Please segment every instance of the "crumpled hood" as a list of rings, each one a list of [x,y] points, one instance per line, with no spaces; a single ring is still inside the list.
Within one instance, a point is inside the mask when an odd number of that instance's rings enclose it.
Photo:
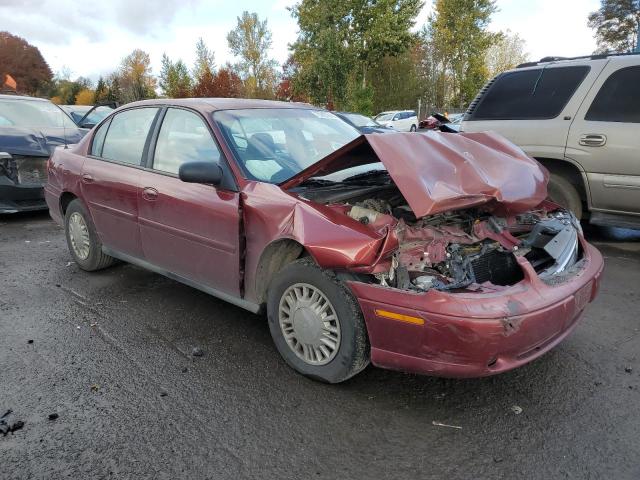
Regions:
[[[367,134],[359,137],[282,184],[282,188],[287,189],[298,185],[311,177],[325,175],[350,167],[381,161],[417,217],[421,217],[446,211],[474,207],[493,201],[499,203],[505,211],[513,213],[523,212],[538,206],[547,196],[548,172],[539,163],[525,155],[522,150],[494,132],[478,133],[432,133],[428,134],[398,133],[383,135]]]
[[[66,144],[74,144],[79,142],[85,134],[85,132],[73,127],[67,128],[33,128],[11,127],[0,127],[0,152],[6,152],[14,155],[37,156],[50,156],[56,146]]]

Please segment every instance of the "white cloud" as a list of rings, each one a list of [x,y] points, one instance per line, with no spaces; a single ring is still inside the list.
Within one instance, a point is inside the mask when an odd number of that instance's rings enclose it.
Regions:
[[[233,59],[227,47],[226,34],[236,25],[236,17],[245,10],[258,12],[260,18],[266,18],[273,37],[271,56],[282,64],[288,57],[288,45],[296,40],[297,26],[288,9],[297,0],[273,0],[269,2],[241,1],[234,3],[221,0],[157,0],[153,3],[142,0],[115,0],[100,3],[81,0],[0,0],[1,29],[21,36],[38,47],[54,71],[58,71],[64,66],[69,66],[75,76],[82,75],[94,79],[115,70],[123,57],[136,48],[141,48],[151,55],[154,74],[159,72],[161,55],[165,52],[173,59],[181,58],[191,68],[195,55],[195,43],[200,36],[215,53],[216,62],[219,66]],[[548,55],[570,56],[591,53],[595,48],[595,42],[586,24],[588,13],[598,8],[599,0],[498,0],[498,11],[491,25],[492,30],[510,30],[518,33],[525,39],[530,57],[535,60]],[[432,9],[432,1],[427,1],[416,21],[415,31],[425,24]]]
[[[513,33],[517,33],[526,41],[526,49],[531,60],[538,60],[546,56],[575,56],[592,54],[596,46],[592,31],[587,26],[587,17],[589,13],[599,8],[599,0],[533,0],[529,1],[515,0],[499,0],[498,5],[500,11],[495,14],[490,29],[497,31],[510,29]]]

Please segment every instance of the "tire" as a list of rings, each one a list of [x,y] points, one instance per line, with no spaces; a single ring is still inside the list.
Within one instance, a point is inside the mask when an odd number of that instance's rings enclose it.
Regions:
[[[551,200],[563,207],[573,212],[577,219],[581,219],[583,214],[582,201],[576,187],[563,177],[557,174],[551,173],[549,178],[548,189],[548,195]]]
[[[102,244],[98,236],[94,225],[84,205],[78,198],[70,202],[65,213],[65,234],[69,250],[74,260],[80,268],[86,271],[94,271],[106,268],[115,263],[115,259],[107,255],[102,252]],[[87,248],[85,256],[84,246]],[[77,233],[79,228],[80,233]]]
[[[268,288],[267,312],[270,331],[277,349],[288,365],[301,374],[316,380],[329,383],[337,383],[347,380],[365,368],[369,364],[370,350],[366,327],[362,313],[354,297],[343,282],[338,279],[333,272],[319,268],[311,259],[303,258],[286,265],[275,277]],[[313,307],[304,304],[313,300],[314,291],[328,302],[320,303],[324,312],[320,318]],[[296,291],[303,294],[301,299],[291,307],[287,300],[297,296]],[[328,331],[328,328],[337,328],[338,333]],[[290,335],[289,339],[285,338],[285,330]],[[322,344],[325,340],[329,340],[329,344]],[[336,317],[337,320],[324,320]],[[336,347],[331,349],[330,342]],[[334,342],[337,335],[339,340]],[[285,313],[289,308],[289,314]]]
[[[412,125],[410,128],[410,132],[416,132],[417,128],[416,129],[416,125]]]

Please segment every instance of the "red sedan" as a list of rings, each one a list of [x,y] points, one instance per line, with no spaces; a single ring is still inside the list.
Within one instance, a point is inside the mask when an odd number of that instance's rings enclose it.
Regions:
[[[329,382],[343,382],[370,363],[381,367],[448,377],[486,376],[509,370],[539,357],[566,337],[575,327],[585,307],[596,295],[604,261],[598,251],[585,241],[579,224],[571,213],[546,200],[547,172],[519,149],[495,134],[411,134],[363,135],[331,113],[309,105],[238,99],[149,100],[123,106],[100,123],[77,146],[58,148],[49,162],[45,196],[53,218],[64,227],[71,256],[84,271],[104,269],[119,259],[158,272],[254,312],[265,311],[276,347],[290,367],[307,376]]]

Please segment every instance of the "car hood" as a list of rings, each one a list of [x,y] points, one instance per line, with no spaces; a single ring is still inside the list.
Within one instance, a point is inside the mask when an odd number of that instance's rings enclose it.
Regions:
[[[0,127],[0,152],[5,152],[16,155],[35,156],[49,156],[55,147],[64,144],[73,144],[79,142],[86,132],[74,127],[66,128],[32,128],[10,127]]]
[[[478,133],[432,133],[428,134],[398,133],[383,135],[370,134],[362,135],[280,185],[284,189],[295,187],[311,177],[327,175],[347,168],[379,161],[383,164],[416,216],[421,217],[447,211],[475,207],[491,202],[497,203],[510,213],[524,212],[538,206],[547,196],[548,172],[539,163],[525,155],[522,150],[494,132]]]

